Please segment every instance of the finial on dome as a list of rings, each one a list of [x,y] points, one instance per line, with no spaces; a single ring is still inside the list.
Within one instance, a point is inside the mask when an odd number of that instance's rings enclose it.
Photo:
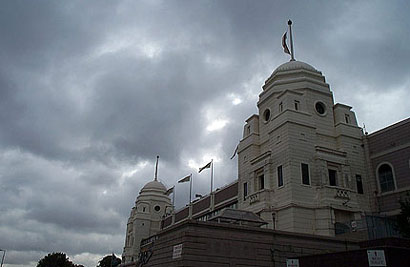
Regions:
[[[159,156],[157,155],[156,161],[156,165],[155,172],[154,181],[157,181],[158,175],[158,166]]]

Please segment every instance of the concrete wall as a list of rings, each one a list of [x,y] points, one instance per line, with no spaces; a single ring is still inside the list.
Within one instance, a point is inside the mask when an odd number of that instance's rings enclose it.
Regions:
[[[357,242],[326,237],[321,237],[303,234],[295,234],[265,229],[207,222],[187,221],[181,224],[175,225],[159,233],[153,242],[142,247],[142,251],[149,251],[152,255],[149,260],[144,266],[175,266],[276,266],[274,267],[286,266],[286,259],[304,255],[308,255],[350,250],[360,248]],[[181,258],[173,259],[173,247],[178,244],[182,244]]]

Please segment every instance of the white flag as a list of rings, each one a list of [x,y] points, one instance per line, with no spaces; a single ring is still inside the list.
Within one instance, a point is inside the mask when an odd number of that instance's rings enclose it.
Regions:
[[[189,175],[179,180],[178,183],[182,183],[190,181],[191,175]]]

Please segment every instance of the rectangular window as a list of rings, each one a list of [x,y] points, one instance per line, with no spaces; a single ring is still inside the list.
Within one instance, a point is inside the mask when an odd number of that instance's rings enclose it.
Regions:
[[[302,176],[302,183],[306,185],[310,185],[309,173],[309,169],[308,164],[301,163],[303,164],[301,164]]]
[[[357,193],[362,194],[364,193],[363,188],[362,178],[361,175],[356,174],[356,181],[357,189]]]
[[[345,122],[349,124],[350,122],[350,116],[347,114],[345,114]]]
[[[283,105],[282,101],[279,105],[279,112],[282,112],[283,110]]]
[[[260,190],[265,188],[264,185],[264,175],[263,174],[259,176],[259,188]]]
[[[277,169],[278,184],[278,188],[279,187],[283,186],[283,175],[282,166],[278,166]]]
[[[296,100],[295,99],[294,104],[295,110],[299,110],[300,102]]]
[[[243,185],[243,191],[244,201],[246,197],[247,197],[248,193],[248,184],[245,182]]]
[[[329,185],[332,186],[336,186],[337,184],[337,171],[335,170],[330,169],[328,170],[329,180]]]

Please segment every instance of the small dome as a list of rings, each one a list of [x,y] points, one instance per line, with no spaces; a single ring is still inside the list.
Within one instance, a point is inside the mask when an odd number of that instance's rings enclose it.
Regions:
[[[276,68],[272,75],[278,72],[282,71],[286,71],[299,69],[303,69],[317,72],[317,70],[312,66],[306,63],[299,61],[291,61],[283,64]]]
[[[151,190],[157,191],[161,191],[166,192],[167,190],[166,188],[161,182],[157,181],[153,180],[155,181],[148,182],[141,190],[141,192],[146,191],[153,191]]]
[[[264,91],[269,90],[275,88],[274,90],[280,92],[286,89],[292,88],[301,82],[313,83],[329,88],[325,81],[325,78],[320,71],[319,71],[312,66],[304,62],[298,61],[291,61],[283,64],[276,68],[271,75],[265,82],[265,83],[262,87]],[[327,92],[329,89],[323,89]]]

